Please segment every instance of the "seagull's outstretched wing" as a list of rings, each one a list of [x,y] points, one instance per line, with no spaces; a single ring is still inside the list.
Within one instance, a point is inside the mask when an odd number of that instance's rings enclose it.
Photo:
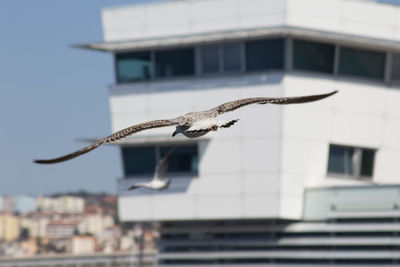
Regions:
[[[161,180],[165,173],[167,169],[168,165],[168,163],[175,152],[176,151],[176,147],[173,147],[168,153],[168,154],[159,161],[155,169],[154,178],[152,179],[157,180]]]
[[[238,100],[225,103],[216,107],[212,109],[217,115],[227,112],[233,111],[244,106],[252,104],[294,104],[305,103],[319,100],[330,96],[338,92],[333,90],[333,92],[326,94],[313,95],[303,96],[290,97],[272,98],[264,97],[246,98]]]
[[[35,163],[44,164],[49,164],[62,162],[77,157],[90,151],[98,147],[103,144],[109,143],[123,138],[130,135],[144,130],[169,126],[175,125],[177,124],[176,120],[155,120],[144,123],[138,124],[118,131],[107,137],[99,140],[88,146],[76,151],[66,155],[57,158],[45,160],[34,160]]]

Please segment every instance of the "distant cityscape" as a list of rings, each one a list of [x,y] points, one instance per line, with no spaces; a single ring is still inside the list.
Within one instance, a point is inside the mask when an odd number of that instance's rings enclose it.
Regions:
[[[129,252],[133,254],[146,253],[155,253],[157,232],[152,225],[134,224],[119,224],[117,213],[117,196],[105,194],[92,194],[82,191],[76,193],[56,194],[49,196],[0,196],[0,258],[6,258],[44,256],[60,254],[71,255],[92,255],[98,253],[107,254]]]

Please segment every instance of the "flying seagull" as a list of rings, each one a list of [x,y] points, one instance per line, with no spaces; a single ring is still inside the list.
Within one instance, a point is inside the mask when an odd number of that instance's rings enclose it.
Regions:
[[[334,91],[326,94],[302,96],[273,98],[265,97],[245,98],[229,102],[223,104],[208,110],[188,113],[184,115],[171,119],[159,120],[155,120],[131,126],[116,132],[109,136],[99,140],[88,146],[66,155],[56,158],[44,160],[34,160],[35,163],[46,164],[56,163],[66,161],[86,153],[104,144],[110,143],[138,132],[150,129],[171,126],[176,126],[176,128],[172,135],[182,134],[187,137],[192,138],[198,137],[206,134],[211,131],[215,131],[219,128],[227,128],[235,124],[239,120],[224,121],[217,118],[220,115],[224,113],[233,111],[244,106],[252,104],[296,104],[316,101],[330,96],[338,92]]]
[[[165,157],[160,160],[156,166],[154,176],[152,180],[148,182],[144,183],[138,183],[128,188],[128,190],[137,189],[135,188],[143,187],[155,190],[161,190],[166,189],[170,186],[171,178],[165,180],[161,178],[164,176],[164,175],[168,166],[168,163],[175,152],[177,148],[172,148]]]

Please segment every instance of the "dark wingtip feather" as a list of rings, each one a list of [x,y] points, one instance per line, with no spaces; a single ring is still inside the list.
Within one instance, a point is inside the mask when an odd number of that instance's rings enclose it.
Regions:
[[[49,160],[33,160],[33,163],[42,164],[48,164],[57,163],[57,161]]]

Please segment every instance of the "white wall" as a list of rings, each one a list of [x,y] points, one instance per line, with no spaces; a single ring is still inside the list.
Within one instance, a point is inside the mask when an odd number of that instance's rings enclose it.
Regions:
[[[303,191],[305,187],[313,187],[347,185],[368,184],[368,181],[360,181],[336,178],[327,176],[328,156],[330,143],[371,148],[377,149],[373,181],[379,183],[400,183],[400,167],[396,159],[400,159],[400,90],[389,87],[383,84],[360,80],[334,79],[328,79],[324,77],[301,75],[287,75],[284,79],[285,95],[306,94],[312,93],[316,90],[339,90],[339,93],[328,99],[302,106],[293,106],[283,109],[282,148],[281,199],[281,217],[298,218],[301,213],[301,209],[291,209],[286,207],[302,204]]]
[[[258,0],[203,0],[199,1],[181,1],[154,3],[150,4],[130,6],[118,8],[108,8],[103,10],[102,15],[104,38],[105,41],[117,41],[170,36],[173,35],[190,35],[218,31],[224,31],[251,28],[257,28],[267,26],[275,26],[284,24],[285,1],[277,0],[272,1]]]
[[[256,0],[198,0],[196,1],[178,1],[154,3],[103,9],[102,14],[104,40],[108,42],[138,39],[155,38],[178,35],[193,35],[218,31],[226,31],[256,28],[267,28],[279,26],[291,26],[345,34],[358,35],[373,38],[380,38],[392,40],[400,40],[400,7],[397,6],[357,0]]]
[[[301,218],[304,188],[311,187],[364,184],[369,182],[327,177],[329,143],[377,149],[373,181],[380,183],[400,183],[400,167],[396,159],[400,158],[400,90],[391,88],[381,83],[302,74],[288,74],[284,76],[272,73],[263,75],[245,75],[238,77],[186,80],[126,85],[116,89],[110,98],[114,131],[147,120],[174,117],[189,111],[206,109],[236,98],[258,96],[305,95],[339,90],[338,94],[318,102],[300,105],[280,106],[251,106],[231,113],[229,118],[240,118],[239,122],[231,128],[209,134],[210,141],[203,140],[199,170],[200,176],[184,183],[178,178],[172,183],[171,190],[188,187],[180,192],[152,193],[148,191],[128,194],[124,193],[119,199],[120,215],[122,220],[148,220],[232,218],[266,218],[277,217],[297,219]],[[143,132],[142,136],[163,135],[169,140],[173,127]]]
[[[130,193],[126,192],[119,199],[119,212],[122,220],[146,220],[191,219],[276,217],[278,213],[280,150],[281,109],[277,106],[254,105],[226,115],[231,118],[237,118],[241,120],[229,129],[222,129],[215,133],[208,134],[210,141],[202,141],[199,169],[199,177],[192,179],[184,191],[172,193],[182,186],[182,179],[187,181],[188,178],[178,178],[174,179],[169,190],[162,193],[151,193],[145,189]],[[280,96],[283,91],[280,83],[282,74],[272,74],[265,75],[251,75],[238,77],[190,80],[175,82],[158,82],[150,83],[145,86],[140,84],[124,85],[125,89],[119,90],[110,97],[112,111],[113,129],[117,130],[130,125],[152,119],[168,118],[196,110],[208,109],[225,102],[245,97],[260,96]],[[163,134],[170,143],[175,139],[170,137],[174,127],[140,133],[144,136]],[[186,88],[182,92],[179,88]]]
[[[400,7],[398,6],[379,3],[372,1],[350,0],[326,0],[322,1],[318,0],[286,0],[286,17],[285,21],[287,25],[304,28],[308,28],[331,32],[363,36],[373,38],[395,40],[400,40]]]

